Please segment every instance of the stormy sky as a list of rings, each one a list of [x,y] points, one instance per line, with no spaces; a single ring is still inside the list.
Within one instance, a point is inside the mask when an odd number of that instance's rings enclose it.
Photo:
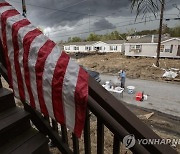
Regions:
[[[159,16],[158,15],[156,20],[152,13],[147,13],[146,23],[145,20],[141,15],[137,17],[136,22],[135,19],[136,12],[131,10],[131,0],[26,0],[27,13],[27,17],[35,26],[39,27],[52,39],[56,41],[65,40],[69,37],[73,37],[76,36],[84,38],[90,33],[94,32],[98,34],[104,34],[116,30],[120,32],[131,32],[131,29],[138,31],[145,29],[157,29],[159,24],[158,20]],[[166,4],[164,14],[164,18],[172,18],[180,17],[180,0],[165,0]],[[22,13],[21,0],[6,0],[11,4]],[[180,22],[177,20],[171,20],[163,22],[170,27],[180,25]]]

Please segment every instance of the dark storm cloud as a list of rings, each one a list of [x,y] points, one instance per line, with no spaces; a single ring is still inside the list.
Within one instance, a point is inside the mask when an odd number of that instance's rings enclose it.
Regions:
[[[65,34],[69,33],[70,36],[76,29],[77,33],[81,33],[87,30],[89,22],[90,21],[89,29],[94,30],[115,28],[116,23],[121,23],[129,24],[129,20],[127,23],[128,18],[133,23],[136,13],[136,8],[131,14],[131,0],[25,0],[27,9],[27,17],[35,26],[39,26],[45,28],[55,31],[60,31],[60,33],[64,32]],[[168,11],[169,14],[173,13],[178,14],[178,9],[174,9],[176,4],[180,8],[180,0],[164,0],[167,2],[165,6],[165,11]],[[17,9],[22,13],[21,1],[17,0],[6,0],[9,2]],[[123,29],[127,29],[127,27],[122,27]],[[135,26],[138,28],[139,25]],[[153,29],[155,27],[152,25]],[[54,33],[51,34],[54,35]]]
[[[94,23],[94,28],[98,30],[99,29],[112,29],[116,27],[111,23],[105,19],[102,19]]]
[[[57,25],[66,26],[64,25],[72,26],[76,24],[77,22],[81,20],[89,17],[89,14],[92,18],[95,17],[101,19],[108,16],[108,17],[125,16],[129,16],[131,11],[130,7],[131,3],[131,0],[26,0],[28,17],[34,22],[38,25],[49,26],[53,26]],[[171,0],[173,1],[168,1],[166,5],[166,9],[170,9],[173,7],[172,4],[176,4],[180,3],[179,0]],[[15,0],[8,1],[17,6],[18,2],[19,4],[19,8],[21,8],[21,4],[19,1]]]
[[[41,24],[45,26],[53,26],[57,24],[70,26],[73,25],[80,20],[86,18],[90,15],[92,17],[98,17],[103,16],[101,17],[115,15],[122,10],[130,5],[130,0],[50,0],[26,0],[27,10],[28,16],[35,22],[39,24]],[[13,0],[13,1],[9,1],[13,4],[17,4],[13,2],[14,1],[18,2],[17,0]]]

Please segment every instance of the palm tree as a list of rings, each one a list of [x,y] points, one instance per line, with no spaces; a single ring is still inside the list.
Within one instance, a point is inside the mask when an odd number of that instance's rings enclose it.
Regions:
[[[151,12],[152,13],[153,13],[156,19],[157,16],[157,12],[159,11],[160,5],[161,7],[160,21],[159,28],[159,35],[157,51],[156,66],[159,67],[159,62],[160,52],[161,40],[162,28],[163,14],[165,2],[165,0],[131,0],[132,4],[131,6],[132,10],[135,8],[136,8],[136,13],[137,11],[136,17],[142,13],[143,14],[143,18],[146,18],[147,13]]]

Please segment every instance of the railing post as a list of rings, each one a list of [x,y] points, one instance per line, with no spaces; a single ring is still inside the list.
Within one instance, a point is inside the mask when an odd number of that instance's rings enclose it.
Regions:
[[[67,128],[63,125],[61,125],[61,133],[63,142],[67,144],[68,146],[68,141],[67,132]]]
[[[89,111],[87,108],[86,114],[86,118],[84,130],[84,144],[85,154],[91,154],[91,145],[90,130],[90,116]]]
[[[79,154],[79,141],[77,137],[76,137],[74,133],[72,133],[73,146],[73,150],[74,154]]]
[[[113,145],[113,154],[119,154],[120,152],[120,141],[118,136],[114,134]]]
[[[104,154],[104,126],[101,120],[99,119],[101,118],[97,118],[97,154]]]

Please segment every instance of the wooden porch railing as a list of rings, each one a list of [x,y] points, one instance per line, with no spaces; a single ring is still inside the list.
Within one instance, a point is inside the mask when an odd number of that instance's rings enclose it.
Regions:
[[[90,77],[89,80],[89,88],[88,107],[84,129],[83,137],[82,139],[78,139],[72,132],[71,137],[68,131],[65,126],[59,124],[55,121],[48,117],[45,117],[40,113],[34,110],[28,105],[25,103],[23,103],[25,110],[31,114],[31,119],[33,123],[39,131],[46,135],[51,139],[53,144],[63,153],[69,154],[73,153],[77,154],[80,153],[80,147],[79,140],[84,140],[83,149],[83,153],[88,154],[92,153],[91,130],[91,114],[96,115],[97,127],[97,135],[96,150],[98,154],[103,154],[105,146],[105,140],[110,140],[104,137],[105,135],[105,125],[113,135],[113,142],[112,153],[116,154],[120,153],[121,143],[124,137],[130,134],[134,134],[136,141],[134,146],[128,149],[134,153],[143,153],[141,154],[151,153],[155,154],[162,153],[172,154],[177,153],[175,150],[168,145],[142,145],[138,144],[137,139],[160,139],[160,137],[156,134],[130,111],[124,106],[122,102],[118,100],[107,91],[98,83],[94,79]],[[2,52],[2,47],[0,53],[0,72],[3,77],[8,81],[7,74]]]

